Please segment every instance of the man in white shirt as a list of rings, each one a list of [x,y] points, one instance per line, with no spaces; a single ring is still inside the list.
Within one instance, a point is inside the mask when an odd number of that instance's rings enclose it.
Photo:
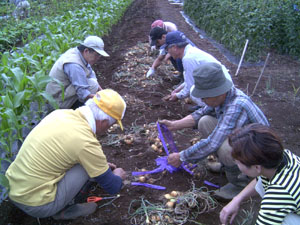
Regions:
[[[184,72],[184,82],[172,92],[170,96],[166,98],[166,100],[175,101],[179,99],[183,99],[189,97],[196,103],[201,106],[200,102],[195,100],[190,94],[190,89],[194,84],[193,71],[201,65],[208,62],[214,62],[220,64],[225,75],[227,79],[232,80],[230,75],[227,70],[225,66],[221,64],[218,60],[208,53],[205,52],[196,47],[191,45],[186,37],[182,32],[178,31],[169,32],[166,36],[166,48],[168,52],[175,60],[182,59],[182,61]]]

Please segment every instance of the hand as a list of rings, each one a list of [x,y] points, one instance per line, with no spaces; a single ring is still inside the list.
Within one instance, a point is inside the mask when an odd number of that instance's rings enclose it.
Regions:
[[[177,95],[175,94],[177,93],[172,93],[170,97],[169,96],[169,101],[177,101],[178,99]]]
[[[162,100],[165,101],[169,101],[169,100],[171,97],[171,95],[167,95],[163,97]]]
[[[160,120],[158,121],[161,125],[162,124],[166,125],[169,130],[172,131],[176,130],[176,125],[175,127],[174,121],[166,120]]]
[[[146,75],[147,78],[155,74],[155,69],[151,68],[150,68]]]
[[[174,95],[172,91],[172,94],[165,96],[161,99],[164,101],[174,101],[178,100],[178,97],[177,97],[175,92]]]
[[[151,52],[152,52],[156,50],[156,46],[151,46],[151,49],[150,47]]]
[[[182,163],[182,161],[180,159],[180,154],[178,153],[171,153],[168,157],[168,163],[173,166],[175,167],[179,167]]]
[[[117,176],[121,177],[122,180],[125,180],[127,176],[126,172],[121,168],[116,168],[113,170],[113,174],[117,175]]]
[[[108,164],[110,168],[112,171],[117,168],[115,164],[111,163],[108,162]]]
[[[230,219],[229,223],[232,224],[233,221],[237,214],[239,210],[240,204],[239,200],[238,202],[235,198],[230,202],[221,210],[219,218],[220,218],[220,222],[223,224],[228,224],[228,220]]]

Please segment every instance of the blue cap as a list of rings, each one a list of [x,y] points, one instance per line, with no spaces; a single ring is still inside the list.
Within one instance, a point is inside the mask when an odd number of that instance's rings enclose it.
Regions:
[[[184,33],[183,33],[179,31],[174,31],[167,33],[166,38],[166,47],[167,49],[169,45],[183,43],[188,43],[188,41]]]

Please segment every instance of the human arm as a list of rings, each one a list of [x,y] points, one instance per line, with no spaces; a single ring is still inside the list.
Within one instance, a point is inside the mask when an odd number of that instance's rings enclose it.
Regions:
[[[179,120],[172,121],[168,120],[160,120],[159,123],[164,124],[165,124],[170,131],[174,131],[186,128],[193,128],[195,125],[195,121],[191,115],[189,115]]]
[[[151,68],[153,68],[155,70],[161,65],[165,57],[165,55],[159,55],[155,60],[153,63]]]
[[[183,58],[182,63],[184,71],[183,75],[184,79],[184,85],[182,85],[175,89],[177,98],[179,99],[183,99],[189,96],[190,94],[190,90],[191,88],[194,84],[193,72],[196,67],[196,64],[193,59],[187,59]]]
[[[216,127],[206,139],[202,139],[198,142],[185,150],[180,152],[181,160],[192,163],[196,163],[206,158],[210,154],[216,152],[220,147],[228,136],[228,135],[232,133],[235,128],[244,126],[248,122],[248,118],[247,113],[239,104],[233,103],[224,103],[223,108],[212,108],[206,105],[204,108],[197,111],[191,114],[195,120],[198,119],[194,116],[200,116],[200,118],[205,115],[212,115],[214,111],[216,113],[215,117],[217,118],[218,122]]]
[[[155,60],[152,65],[150,69],[148,71],[146,75],[146,77],[149,77],[155,74],[156,69],[161,65],[164,59],[165,55],[159,55]]]
[[[171,56],[169,53],[167,53],[164,58],[163,61],[165,61],[167,63]]]
[[[178,100],[178,98],[176,94],[184,87],[184,83],[181,84],[181,85],[171,92],[172,93],[168,95],[163,98],[164,101],[174,101]]]
[[[256,179],[253,179],[249,184],[222,209],[219,216],[221,224],[231,224],[238,213],[241,203],[246,200],[253,196],[257,195],[257,193],[255,189],[256,181],[257,183]]]
[[[64,65],[64,72],[67,76],[74,87],[76,91],[79,101],[84,102],[89,98],[92,97],[90,90],[89,92],[89,87],[88,80],[86,76],[86,74],[84,70],[80,65],[73,63],[68,63]]]
[[[126,178],[126,172],[121,168],[116,168],[112,171],[110,167],[106,172],[96,177],[95,178],[95,179],[98,183],[104,190],[110,194],[115,194],[119,192],[121,190],[122,186],[122,180]]]

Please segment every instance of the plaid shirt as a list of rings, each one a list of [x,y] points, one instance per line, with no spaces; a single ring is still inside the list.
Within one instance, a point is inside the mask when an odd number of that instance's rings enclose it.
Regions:
[[[251,99],[240,90],[234,87],[233,87],[227,94],[224,104],[215,108],[207,106],[194,112],[192,116],[197,122],[203,115],[211,115],[216,117],[218,121],[216,128],[213,131],[206,139],[202,139],[197,143],[185,150],[180,152],[180,160],[195,163],[205,158],[210,154],[217,151],[222,144],[228,136],[235,128],[242,127],[248,124],[253,123],[259,123],[265,125],[269,125],[268,121],[263,113]]]

